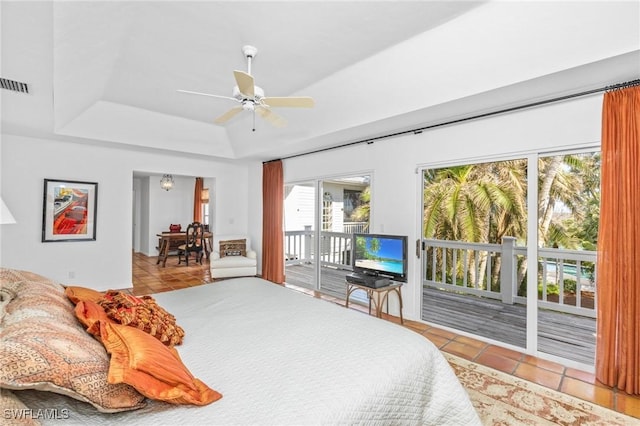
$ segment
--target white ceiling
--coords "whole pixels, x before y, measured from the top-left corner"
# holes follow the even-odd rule
[[[266,160],[288,156],[530,102],[640,78],[640,6],[638,1],[498,2],[436,1],[192,1],[15,2],[1,1],[2,34],[1,77],[29,83],[29,95],[2,90],[2,132],[90,143],[112,144],[147,150],[155,149],[222,158]],[[234,85],[233,70],[248,70],[241,48],[248,43],[259,48],[250,71],[267,96],[313,96],[317,105],[311,109],[278,108],[276,112],[288,121],[286,128],[275,128],[257,116],[253,133],[252,113],[244,111],[222,127],[212,121],[235,105],[234,101],[179,93],[180,89],[230,96]]]

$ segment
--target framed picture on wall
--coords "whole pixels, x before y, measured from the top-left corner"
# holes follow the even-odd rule
[[[44,179],[43,213],[42,232],[42,242],[77,241],[96,241],[97,196],[98,183],[48,179]]]

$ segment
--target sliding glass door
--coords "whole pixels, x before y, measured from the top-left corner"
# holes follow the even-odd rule
[[[600,199],[600,151],[569,154],[541,156],[538,161],[539,191],[538,198],[539,214],[537,292],[538,305],[537,348],[539,352],[579,362],[588,365],[594,365],[595,357],[596,312],[595,305],[597,241]]]
[[[286,279],[287,283],[318,291],[344,300],[346,293],[345,277],[351,270],[352,233],[357,232],[369,232],[370,194],[370,177],[366,175],[358,176],[340,177],[285,185],[285,241]]]
[[[515,296],[526,283],[526,252],[521,248],[527,242],[527,159],[515,159],[508,161],[479,163],[423,170],[423,227],[422,256],[423,274],[422,320],[434,323],[522,348],[526,347],[527,331],[527,307],[515,303]]]
[[[284,209],[285,239],[285,279],[287,283],[312,290],[317,289],[315,248],[317,219],[316,211],[317,185],[316,181],[285,185]]]
[[[545,354],[587,366],[594,366],[595,336],[596,241],[599,212],[600,154],[592,151],[531,155],[510,160],[468,164],[423,170],[422,320],[521,348],[531,353]]]

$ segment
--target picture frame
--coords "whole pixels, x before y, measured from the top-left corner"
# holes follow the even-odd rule
[[[44,179],[43,202],[42,242],[83,241],[96,241],[97,198],[98,183],[52,179]]]

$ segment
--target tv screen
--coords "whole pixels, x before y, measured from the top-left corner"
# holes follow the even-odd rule
[[[353,233],[353,260],[352,264],[354,272],[362,274],[385,277],[390,278],[396,281],[407,282],[407,237],[394,235],[373,234]]]

